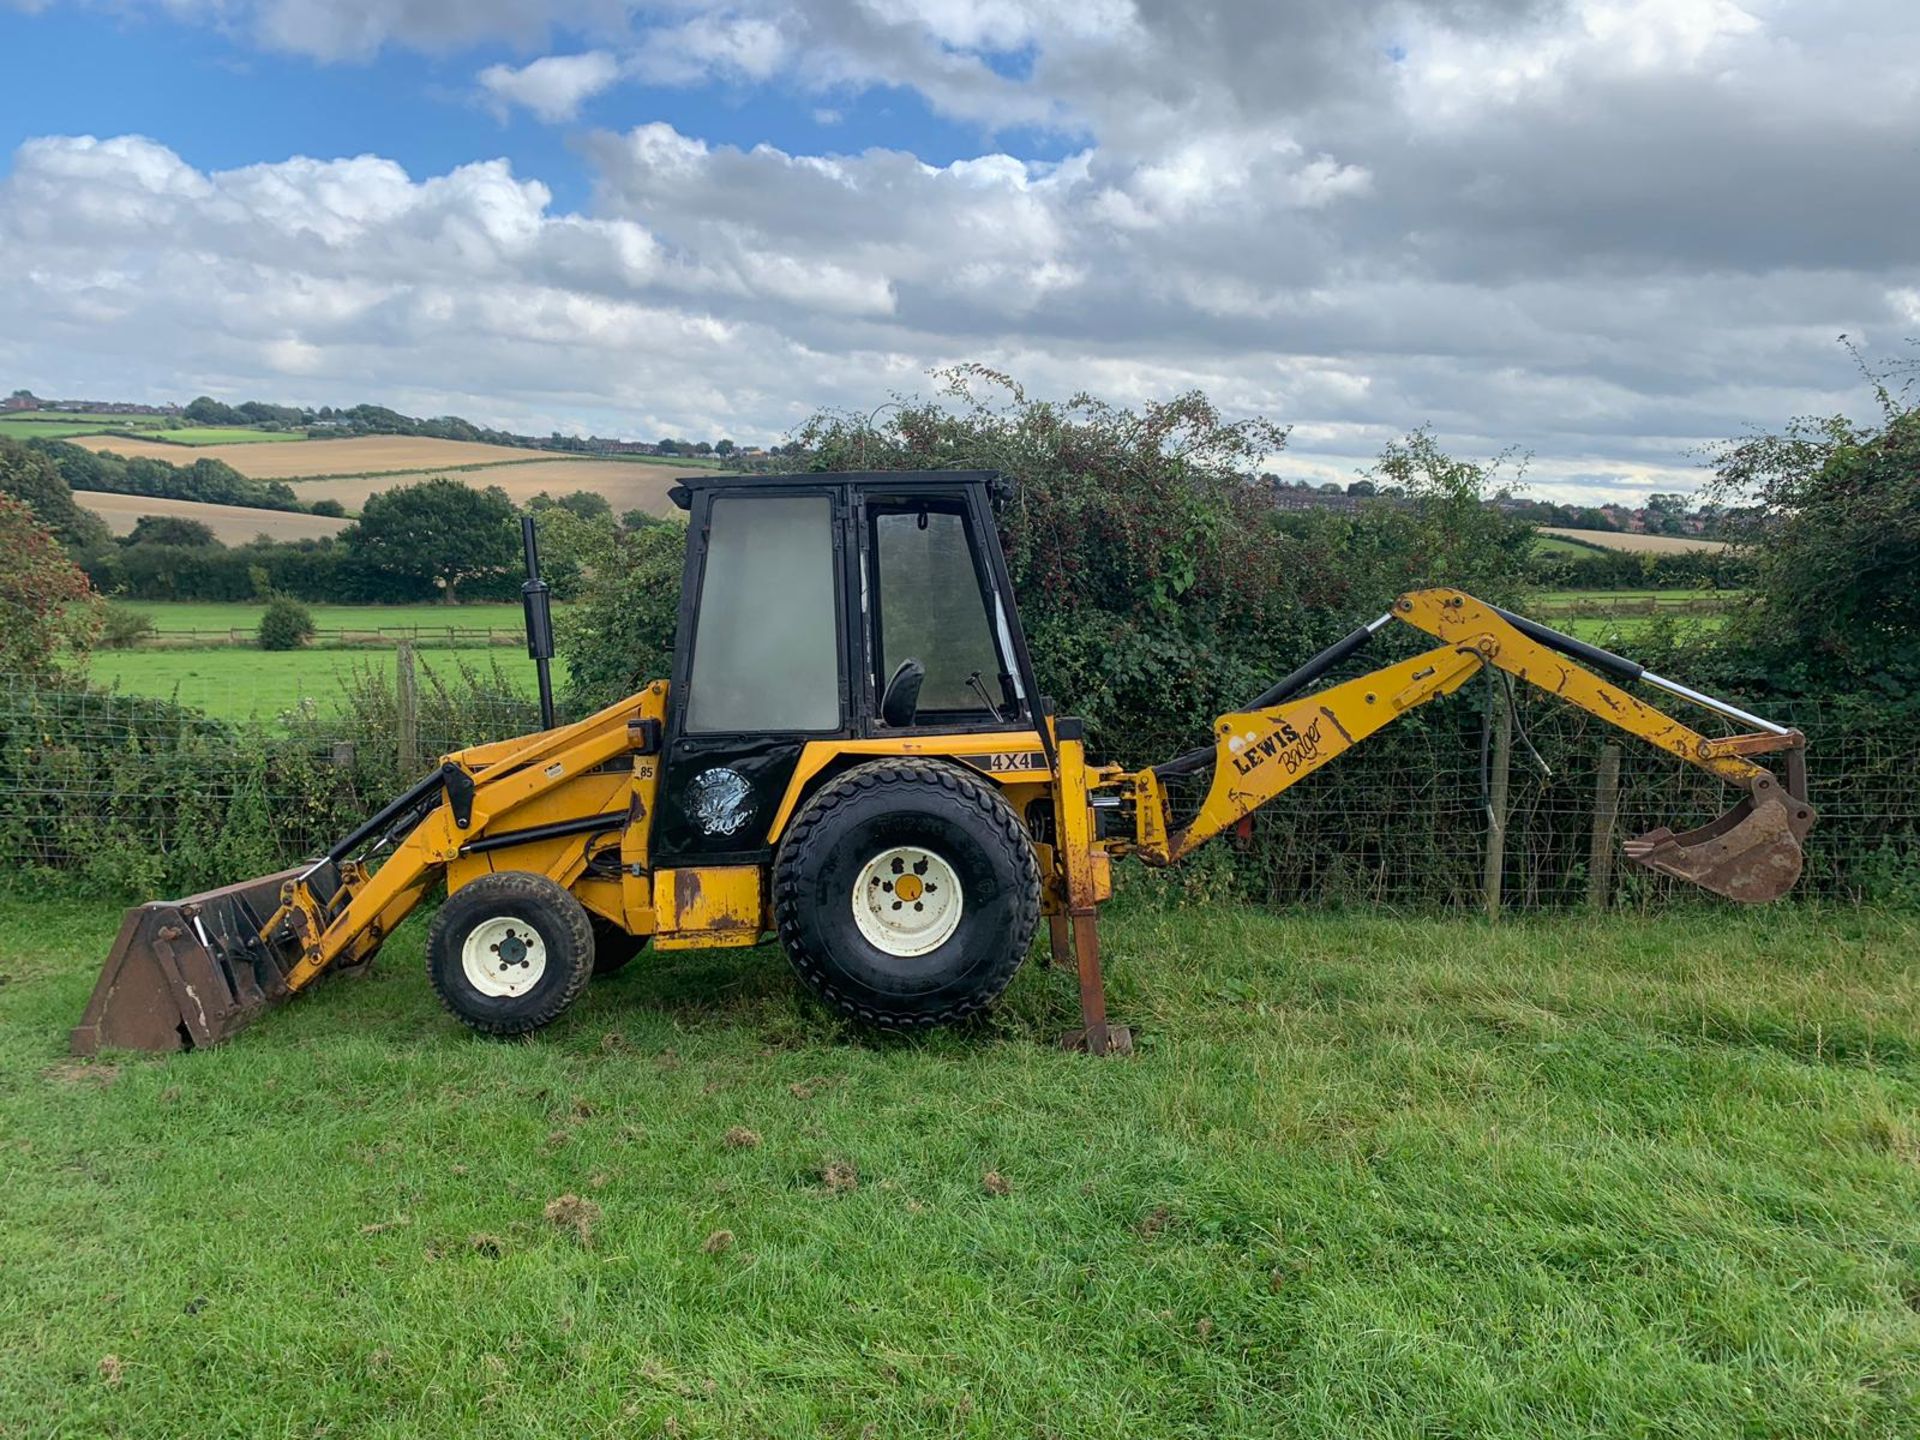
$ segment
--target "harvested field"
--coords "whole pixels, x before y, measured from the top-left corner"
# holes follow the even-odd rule
[[[1723,550],[1727,548],[1726,542],[1691,537],[1675,537],[1554,527],[1541,527],[1540,534],[1562,537],[1607,549],[1654,554]]]
[[[311,476],[349,476],[375,473],[540,461],[541,452],[503,446],[405,436],[369,436],[338,440],[303,440],[296,443],[192,446],[99,435],[76,439],[72,442],[96,451],[110,451],[129,458],[154,458],[183,466],[203,457],[218,458],[250,478],[287,480]]]
[[[229,545],[244,543],[263,533],[279,540],[318,539],[336,534],[350,522],[342,519],[280,511],[202,503],[155,497],[96,492],[76,492],[75,498],[87,508],[104,517],[115,535],[129,534],[140,516],[171,516],[201,521],[209,526],[217,539]]]
[[[604,495],[618,515],[637,508],[658,515],[673,509],[666,495],[676,477],[709,471],[619,460],[540,459],[529,463],[495,466],[487,469],[455,472],[453,476],[477,487],[500,486],[515,503],[524,503],[543,490],[555,498],[580,489]],[[349,478],[298,482],[295,489],[305,503],[324,498],[335,499],[352,512],[360,510],[369,494],[412,483],[427,477],[368,474]]]

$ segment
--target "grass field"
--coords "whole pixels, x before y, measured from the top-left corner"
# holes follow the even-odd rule
[[[272,718],[309,700],[320,714],[336,710],[342,698],[341,682],[359,668],[375,667],[391,675],[395,663],[393,650],[376,647],[316,649],[286,652],[264,652],[246,645],[203,649],[162,649],[96,652],[88,665],[91,679],[127,693],[176,700],[222,719]],[[416,663],[422,676],[438,671],[451,676],[461,662],[484,670],[498,659],[503,672],[531,696],[535,687],[535,671],[521,649],[499,645],[488,647],[445,647],[420,650]],[[557,660],[553,666],[556,686],[564,683],[565,665]]]
[[[0,414],[0,437],[19,439],[41,438],[56,439],[95,434],[108,429],[160,431],[168,422],[168,417],[142,414],[119,414],[85,415],[47,411],[43,412],[12,412]]]
[[[20,417],[0,416],[0,437],[18,440],[40,439],[65,439],[77,436],[98,434],[106,424],[120,422],[90,422],[83,420],[35,421]]]
[[[1533,553],[1581,558],[1593,555],[1595,551],[1592,546],[1567,539],[1560,535],[1536,533],[1532,547]]]
[[[175,445],[206,446],[303,441],[307,438],[303,431],[268,431],[242,427],[204,426],[187,426],[160,433],[164,441]]]
[[[130,534],[140,516],[163,515],[193,519],[209,525],[220,542],[230,545],[244,544],[263,533],[279,540],[315,539],[333,535],[348,526],[348,520],[292,512],[93,491],[78,491],[74,498],[82,505],[105,518],[114,535]]]
[[[0,1434],[99,1434],[1229,1437],[1820,1436],[1904,1440],[1920,1432],[1920,938],[1909,919],[1802,909],[1513,924],[1119,909],[1105,928],[1118,1008],[1142,1037],[1132,1060],[1090,1061],[1051,1044],[1072,1018],[1067,980],[1029,965],[995,1017],[964,1032],[900,1043],[846,1029],[800,998],[777,951],[646,954],[529,1043],[480,1042],[441,1014],[424,979],[418,921],[394,937],[370,979],[332,982],[215,1052],[75,1064],[62,1049],[119,919],[107,904],[0,901],[0,1128],[8,1145],[8,1204],[0,1209]]]
[[[487,603],[387,605],[307,605],[317,628],[371,630],[417,627],[427,632],[448,627],[522,629],[523,609],[518,603]],[[169,602],[115,601],[116,605],[150,615],[160,633],[233,629],[254,630],[265,612],[263,604],[247,602]],[[566,607],[555,606],[556,613]]]
[[[88,667],[92,679],[129,693],[178,700],[224,719],[271,718],[307,700],[324,713],[339,705],[342,678],[367,665],[392,672],[393,651],[375,646],[319,646],[291,652],[262,652],[249,645],[215,644],[199,648],[159,648],[95,652]],[[493,629],[521,634],[524,621],[518,603],[430,604],[387,606],[309,605],[318,630],[386,631],[396,637],[409,630],[419,646],[418,663],[426,671],[451,671],[461,662],[485,669],[498,660],[504,673],[531,695],[535,684],[533,668],[519,645],[448,645],[445,630]],[[248,603],[115,601],[115,606],[150,615],[162,637],[188,631],[238,631],[251,635],[258,627],[264,607]],[[565,682],[564,662],[554,662],[556,684]]]

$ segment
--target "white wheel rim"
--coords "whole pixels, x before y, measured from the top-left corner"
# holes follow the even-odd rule
[[[876,854],[858,873],[851,898],[855,922],[864,939],[884,953],[903,958],[919,957],[936,949],[954,934],[961,920],[964,898],[955,870],[940,855],[916,846],[896,846]]]
[[[547,948],[538,931],[528,921],[507,915],[482,921],[469,932],[462,947],[462,965],[467,981],[480,993],[491,998],[512,998],[522,996],[538,984],[547,969]]]

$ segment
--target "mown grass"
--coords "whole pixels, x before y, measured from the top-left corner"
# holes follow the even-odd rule
[[[347,697],[343,682],[367,666],[393,673],[394,650],[379,647],[312,649],[274,653],[237,645],[215,648],[97,651],[88,664],[89,679],[129,694],[176,700],[222,719],[272,718],[303,703],[326,715],[339,709]],[[423,649],[416,656],[416,673],[436,672],[451,678],[462,663],[486,673],[497,660],[503,675],[530,696],[536,688],[535,670],[522,649],[499,645],[487,647],[439,647]],[[554,661],[555,684],[565,684],[566,666]]]
[[[61,1050],[116,925],[108,907],[0,900],[0,1117],[10,1154],[0,1237],[0,1434],[1280,1436],[1890,1436],[1920,1434],[1920,1013],[1911,919],[1802,909],[1506,924],[1129,907],[1106,925],[1117,1008],[1141,1033],[1136,1057],[1102,1062],[1057,1052],[1050,1040],[1072,1020],[1066,979],[1030,965],[995,1018],[964,1032],[899,1043],[845,1029],[799,998],[774,950],[644,956],[530,1043],[483,1043],[441,1015],[421,974],[419,922],[398,934],[369,979],[334,981],[215,1052],[77,1066]]]
[[[371,630],[417,627],[430,633],[435,630],[491,628],[519,630],[523,625],[523,610],[518,602],[478,602],[449,605],[434,603],[387,605],[311,604],[306,606],[318,629],[340,629]],[[262,602],[138,601],[113,601],[118,607],[148,615],[162,634],[189,631],[256,630],[265,610]]]
[[[192,648],[148,648],[95,652],[88,665],[91,679],[127,693],[179,700],[224,719],[269,718],[306,703],[327,714],[337,709],[344,699],[343,680],[365,666],[393,669],[393,652],[376,647],[313,646],[292,652],[263,652],[249,645],[209,645]],[[318,629],[391,630],[418,626],[419,665],[451,675],[460,663],[486,670],[498,660],[503,673],[529,695],[535,687],[534,671],[521,651],[508,646],[447,645],[445,628],[521,631],[524,617],[518,604],[475,603],[452,606],[433,604],[382,606],[309,605]],[[264,606],[239,602],[128,602],[114,604],[150,616],[161,635],[191,631],[256,631]],[[555,662],[556,678],[564,682],[564,662]]]

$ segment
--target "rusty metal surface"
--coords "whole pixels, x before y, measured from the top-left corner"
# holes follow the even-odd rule
[[[1624,843],[1624,853],[1638,864],[1689,882],[1740,903],[1764,903],[1785,894],[1799,879],[1803,864],[1802,842],[1817,816],[1805,800],[1784,792],[1770,776],[1756,782],[1751,794],[1728,812],[1707,825],[1678,834],[1664,827]]]
[[[169,1051],[215,1045],[230,1037],[262,1012],[290,996],[284,975],[297,954],[297,945],[271,946],[262,940],[258,930],[279,906],[283,885],[311,868],[302,866],[177,900],[150,902],[129,910],[79,1023],[69,1037],[74,1055],[91,1055],[102,1049]]]

